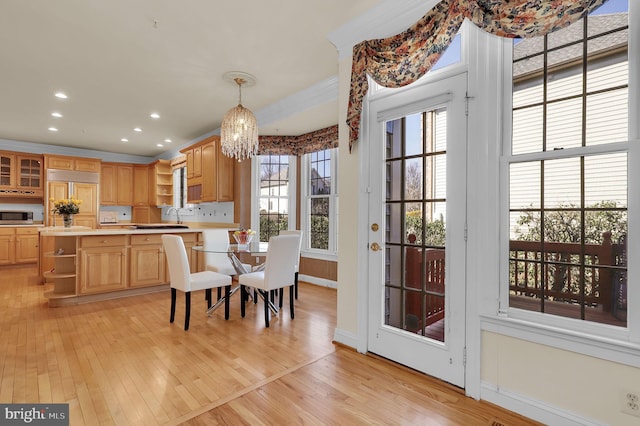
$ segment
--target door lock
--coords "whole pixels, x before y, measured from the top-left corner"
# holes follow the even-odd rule
[[[381,246],[378,243],[374,242],[372,243],[371,243],[370,247],[372,251],[377,251],[381,250]]]

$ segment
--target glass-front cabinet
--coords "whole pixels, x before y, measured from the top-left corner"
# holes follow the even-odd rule
[[[0,152],[0,195],[11,196],[31,196],[42,197],[43,193],[43,157],[40,155],[9,152]]]

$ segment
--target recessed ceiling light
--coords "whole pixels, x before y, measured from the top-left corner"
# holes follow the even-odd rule
[[[163,144],[159,143],[155,145],[159,148],[162,148],[163,146]]]
[[[49,127],[48,130],[52,132],[57,132],[58,130],[57,128],[53,127]]]
[[[164,142],[169,143],[173,142],[172,141],[171,139],[165,139]]]
[[[142,129],[138,127],[137,127],[133,129],[135,132],[142,132]]]
[[[55,92],[55,97],[62,99],[67,99],[68,97],[65,93],[61,92],[57,92],[56,94]]]
[[[58,112],[55,112],[51,113],[51,116],[58,118],[62,118],[64,116],[60,113]]]
[[[150,116],[151,118],[155,119],[159,119],[160,117],[160,115],[159,114],[154,112],[155,113],[151,113]]]
[[[126,138],[121,138],[121,141],[123,142],[127,142],[130,141]]]

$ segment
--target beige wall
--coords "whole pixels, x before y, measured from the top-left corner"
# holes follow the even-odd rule
[[[582,417],[611,425],[640,425],[640,419],[621,412],[620,395],[625,389],[640,393],[640,369],[538,344],[486,331],[482,335],[482,347],[481,378],[484,384],[540,402],[578,414]]]

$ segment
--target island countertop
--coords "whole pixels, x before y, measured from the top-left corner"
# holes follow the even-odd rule
[[[73,227],[69,228],[59,227],[43,227],[39,229],[41,236],[89,236],[112,235],[150,234],[186,233],[199,233],[207,229],[211,229],[211,227],[199,227],[177,228],[167,227],[155,229],[94,229],[86,227]],[[219,226],[216,228],[225,228],[231,230],[239,229],[237,225],[231,223],[226,226]]]

